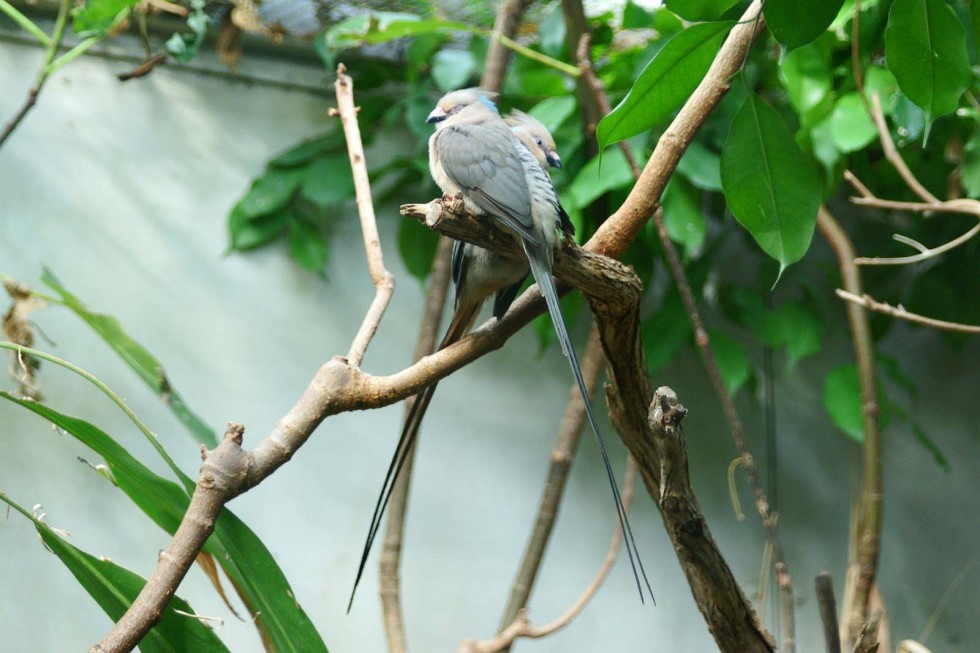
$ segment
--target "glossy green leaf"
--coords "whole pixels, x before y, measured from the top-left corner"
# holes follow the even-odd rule
[[[334,154],[317,159],[307,167],[300,191],[300,195],[321,209],[353,199],[355,195],[355,190],[349,156],[345,154]]]
[[[631,187],[635,180],[631,169],[622,151],[618,148],[613,148],[605,152],[601,160],[598,155],[588,162],[579,172],[568,188],[568,194],[572,199],[571,204],[576,207],[583,208],[588,206],[599,197],[613,189]]]
[[[146,583],[146,579],[106,558],[97,558],[70,544],[45,523],[11,500],[1,492],[0,499],[32,521],[45,547],[59,559],[94,600],[113,621],[118,621],[136,598]],[[201,621],[186,615],[192,615],[196,612],[185,600],[175,596],[169,601],[156,625],[148,631],[138,646],[143,653],[216,652],[228,650],[215,633]]]
[[[823,399],[824,405],[834,425],[849,437],[858,442],[864,442],[864,429],[861,394],[857,366],[850,364],[836,368],[825,377]],[[888,421],[888,408],[879,391],[878,403],[880,408],[879,428],[884,429]]]
[[[942,0],[895,0],[891,7],[885,32],[886,61],[889,69],[894,74],[903,93],[924,111],[928,124],[936,118],[954,111],[971,78],[970,66],[966,48],[965,30],[951,8]]]
[[[538,41],[542,51],[552,58],[561,59],[562,52],[566,45],[566,31],[565,18],[560,3],[555,3],[551,11],[538,25]],[[478,59],[482,61],[485,60],[485,56]]]
[[[437,246],[439,237],[437,233],[412,220],[401,220],[398,235],[398,248],[404,263],[409,272],[420,281],[424,283],[429,274]]]
[[[159,361],[147,350],[126,333],[116,318],[90,310],[82,301],[64,286],[51,270],[44,268],[41,279],[44,283],[56,292],[67,307],[90,326],[150,388],[154,393],[161,397],[177,418],[194,437],[196,441],[211,447],[217,446],[217,439],[215,434],[200,417],[187,406],[182,397],[172,385]]]
[[[845,0],[767,0],[764,6],[764,14],[766,23],[776,40],[791,50],[815,40],[828,28],[837,16]]]
[[[596,135],[601,149],[649,129],[682,104],[698,85],[711,64],[733,23],[728,22],[694,25],[673,36],[643,70],[622,102],[599,122]]]
[[[226,507],[219,516],[213,533],[204,546],[204,551],[212,555],[231,580],[256,622],[273,644],[276,651],[286,651],[298,653],[326,651],[326,647],[310,620],[296,600],[287,580],[271,554],[254,532]],[[55,424],[93,450],[104,459],[116,484],[141,510],[164,530],[173,535],[188,507],[196,483],[182,473],[179,485],[161,477],[150,470],[99,428],[83,420],[65,415],[40,403],[22,400],[0,390],[0,397],[16,403]]]
[[[432,62],[431,75],[433,80],[439,89],[446,92],[467,86],[469,81],[476,71],[476,62],[472,53],[467,50],[443,49],[436,54]]]
[[[326,242],[318,229],[307,221],[297,216],[291,216],[288,222],[288,243],[290,256],[305,268],[313,272],[322,274],[329,256],[329,250]]]
[[[821,182],[777,112],[752,93],[734,118],[729,135],[721,155],[721,176],[726,198],[734,216],[751,234],[763,251],[780,263],[780,273],[806,253],[815,228],[817,210],[821,200]]]
[[[877,138],[877,131],[875,125],[864,104],[859,93],[853,92],[844,95],[836,101],[830,120],[830,130],[836,147],[843,152],[854,152],[862,149]]]
[[[230,250],[246,251],[263,245],[279,237],[284,233],[290,212],[287,208],[268,215],[262,216],[256,219],[245,218],[245,214],[240,201],[233,209],[229,217],[228,223],[230,239]]]
[[[828,95],[831,89],[830,51],[815,43],[811,43],[794,50],[786,55],[778,69],[779,75],[793,105],[804,123],[808,123],[812,113]]]
[[[704,242],[706,230],[706,225],[702,212],[702,193],[693,188],[682,178],[674,177],[668,183],[664,191],[662,200],[665,224],[669,237],[675,242],[682,245],[686,254],[690,254],[700,249]]]
[[[710,150],[698,141],[693,141],[683,154],[677,166],[677,171],[695,186],[704,190],[713,191],[722,191],[720,172],[720,158],[718,154]]]
[[[865,72],[864,83],[866,96],[870,102],[874,93],[878,94],[884,115],[893,115],[899,96],[899,90],[897,81],[892,73],[885,66],[871,65]]]
[[[81,38],[104,33],[114,25],[132,7],[137,4],[140,0],[86,0],[82,6],[74,10],[73,17],[72,30],[77,37]]]
[[[249,221],[275,213],[286,206],[292,198],[293,194],[306,177],[306,171],[301,169],[286,169],[270,168],[261,176],[256,179],[249,190],[239,202],[238,207],[244,219]]]
[[[775,349],[785,348],[787,352],[787,367],[790,371],[801,360],[819,352],[825,327],[824,321],[811,309],[801,302],[793,300],[786,301],[773,308],[767,307],[759,293],[746,288],[736,287],[727,290],[723,296],[723,302],[732,318],[749,329],[757,340],[765,346]]]
[[[541,122],[549,131],[553,132],[557,131],[568,118],[574,114],[577,108],[577,101],[575,97],[571,95],[565,95],[545,99],[533,107],[528,113]]]
[[[665,0],[664,4],[670,11],[684,19],[692,22],[718,19],[739,1],[737,0]]]
[[[724,383],[730,395],[734,397],[743,386],[747,383],[751,376],[751,367],[744,346],[721,330],[709,329],[708,331],[712,349]]]

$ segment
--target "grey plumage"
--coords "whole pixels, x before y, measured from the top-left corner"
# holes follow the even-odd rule
[[[603,457],[641,600],[643,596],[634,556],[636,546],[570,339],[562,315],[557,291],[551,274],[554,251],[559,242],[559,230],[570,236],[573,230],[545,168],[548,163],[561,167],[552,137],[545,127],[529,115],[518,112],[509,117],[509,125],[501,119],[493,102],[478,89],[465,89],[444,95],[427,120],[439,123],[429,143],[430,170],[434,180],[448,197],[461,194],[469,212],[494,218],[520,238],[531,271],[545,299],[563,352],[569,359]],[[527,273],[528,265],[472,245],[457,242],[453,254],[453,276],[456,287],[456,311],[440,349],[462,338],[471,328],[483,303],[492,294],[496,294],[494,316],[503,317]],[[436,387],[432,384],[419,395],[410,413],[378,501],[355,584],[359,581],[393,483],[416,436],[422,418]],[[637,553],[636,561],[652,597],[652,591]]]

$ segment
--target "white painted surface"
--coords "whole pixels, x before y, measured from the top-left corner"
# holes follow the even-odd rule
[[[162,68],[143,80],[120,85],[113,76],[128,65],[83,58],[52,78],[38,105],[0,153],[0,270],[36,287],[44,264],[93,307],[113,315],[160,359],[185,399],[218,431],[229,419],[246,424],[246,447],[265,435],[328,356],[344,353],[372,296],[354,213],[339,215],[327,283],[300,269],[277,246],[245,256],[225,256],[227,211],[270,156],[321,129],[329,102],[310,95]],[[538,357],[535,338],[524,332],[502,349],[441,384],[427,422],[417,461],[403,572],[409,641],[415,651],[451,651],[462,637],[488,637],[496,627],[531,522],[571,378],[557,349]],[[374,553],[352,614],[343,613],[370,513],[398,431],[401,407],[331,417],[287,466],[231,506],[272,550],[332,652],[384,650]],[[899,330],[887,343],[891,353],[910,357],[913,372],[945,369],[942,379],[919,378],[920,394],[912,407],[955,465],[944,475],[903,428],[886,435],[886,515],[882,573],[895,639],[917,636],[946,587],[980,548],[978,521],[977,344],[951,355],[932,334]],[[168,538],[112,487],[75,459],[93,454],[21,409],[3,402],[0,406],[0,489],[24,505],[44,504],[51,525],[71,531],[73,544],[147,575]],[[811,583],[815,572],[831,570],[841,590],[853,448],[831,429],[819,405],[820,388],[795,379],[779,387],[781,522],[783,542],[800,598],[798,636],[802,651],[822,650]],[[650,500],[641,494],[632,519],[659,606],[639,605],[626,562],[621,560],[594,602],[567,631],[520,647],[537,651],[708,651],[714,648]],[[57,560],[43,549],[27,521],[13,514],[0,521],[0,623],[4,651],[80,650],[100,639],[110,623]],[[687,425],[694,483],[715,536],[747,592],[754,591],[762,540],[747,492],[741,492],[749,520],[734,521],[724,477],[734,449],[694,355],[686,357],[655,381],[673,386],[691,411]],[[532,606],[531,620],[541,624],[560,613],[588,582],[603,557],[614,522],[597,450],[586,435]],[[122,394],[189,474],[197,473],[198,450],[175,420],[92,332],[63,310],[49,309],[35,319],[57,345],[38,344],[94,373]],[[394,244],[398,215],[390,205],[378,211],[386,261],[398,279],[394,301],[363,366],[371,373],[390,373],[409,363],[423,294],[402,267]],[[47,401],[58,410],[92,420],[164,476],[167,471],[133,427],[104,397],[64,370],[46,364],[41,376]],[[974,574],[957,592],[928,643],[937,651],[968,651],[980,638],[980,584]],[[201,613],[227,619],[220,636],[234,652],[260,650],[253,627],[232,618],[200,571],[194,568],[178,591]],[[3,42],[0,49],[0,121],[11,115],[32,80],[40,52]],[[763,443],[758,413],[742,402],[751,444],[761,463]],[[843,347],[805,365],[826,372],[847,352]],[[624,455],[605,421],[618,470]]]

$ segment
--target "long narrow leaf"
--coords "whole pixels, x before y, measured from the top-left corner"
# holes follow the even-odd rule
[[[144,587],[147,580],[137,574],[106,559],[93,556],[70,544],[56,533],[53,529],[1,492],[0,499],[32,521],[44,544],[67,568],[89,594],[114,622],[120,619]],[[170,600],[159,621],[140,642],[140,650],[144,653],[208,653],[228,650],[214,632],[193,616],[195,610],[184,600],[175,596]]]
[[[90,310],[81,300],[64,286],[51,270],[45,268],[41,277],[43,282],[59,294],[64,305],[71,310],[96,331],[106,342],[170,408],[178,419],[191,433],[197,441],[211,448],[217,445],[216,435],[184,402],[181,396],[172,386],[162,366],[154,356],[125,332],[116,318]]]
[[[326,652],[326,647],[309,618],[296,600],[285,576],[268,549],[251,529],[226,507],[219,516],[214,532],[205,545],[204,551],[214,556],[236,588],[255,620],[258,627],[275,651]],[[22,400],[0,390],[0,396],[38,414],[61,428],[103,457],[118,487],[159,526],[173,536],[188,507],[195,483],[184,474],[180,475],[184,488],[155,474],[99,428],[83,420],[68,416],[37,402]]]

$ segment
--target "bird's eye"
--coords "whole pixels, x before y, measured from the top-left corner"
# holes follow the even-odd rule
[[[465,106],[462,104],[457,104],[450,109],[449,114],[454,114],[459,112]]]
[[[541,147],[544,147],[543,140],[540,138],[536,138],[535,141],[536,144]]]

